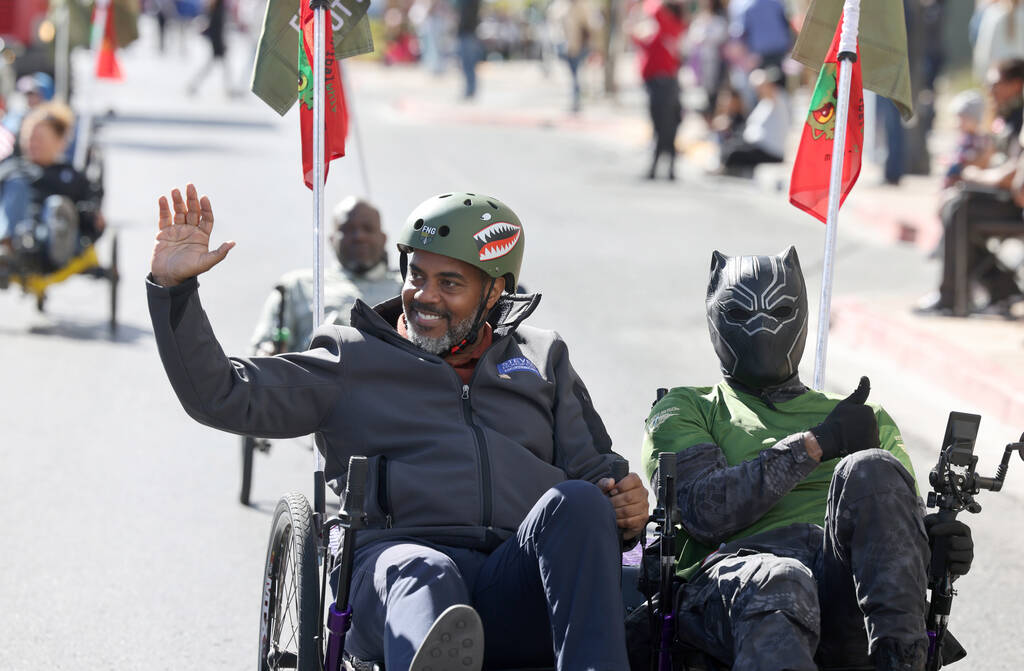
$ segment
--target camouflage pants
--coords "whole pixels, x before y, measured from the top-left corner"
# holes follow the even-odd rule
[[[873,449],[847,456],[837,466],[829,489],[825,528],[810,524],[796,524],[729,543],[709,559],[702,572],[680,590],[676,598],[677,636],[684,642],[705,651],[739,671],[815,671],[820,668],[871,666],[869,655],[880,638],[892,638],[907,646],[925,644],[926,576],[929,548],[923,521],[923,507],[910,475],[891,453]]]

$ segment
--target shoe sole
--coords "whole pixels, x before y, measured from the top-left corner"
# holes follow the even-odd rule
[[[465,605],[454,605],[445,610],[433,623],[412,661],[408,671],[481,671],[484,652],[484,635],[482,622],[474,609]]]

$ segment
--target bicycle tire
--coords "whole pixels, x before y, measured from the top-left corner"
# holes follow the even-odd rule
[[[322,654],[318,647],[322,638],[318,630],[320,602],[316,531],[309,503],[303,495],[291,492],[280,500],[274,513],[264,572],[261,609],[258,670],[263,671],[275,671],[286,668],[301,671],[320,671]]]
[[[253,467],[254,455],[256,448],[256,442],[254,438],[250,436],[243,436],[241,445],[242,449],[242,473],[239,500],[242,505],[250,505],[250,497]]]

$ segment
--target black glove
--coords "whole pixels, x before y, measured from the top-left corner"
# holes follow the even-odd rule
[[[959,520],[945,521],[940,521],[938,513],[930,513],[923,518],[929,538],[929,542],[934,551],[936,539],[945,538],[946,569],[955,577],[964,575],[969,572],[974,556],[974,545],[969,526]]]
[[[870,383],[867,377],[861,377],[858,387],[851,395],[838,403],[821,424],[810,429],[816,438],[822,451],[821,462],[845,456],[861,450],[880,448],[880,442],[876,418],[872,409],[864,404],[870,392]]]

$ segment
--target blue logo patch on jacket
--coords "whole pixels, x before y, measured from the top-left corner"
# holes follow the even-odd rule
[[[511,372],[531,372],[535,374],[539,377],[542,377],[536,365],[530,360],[524,357],[515,357],[497,364],[497,370],[500,377],[509,378]]]

